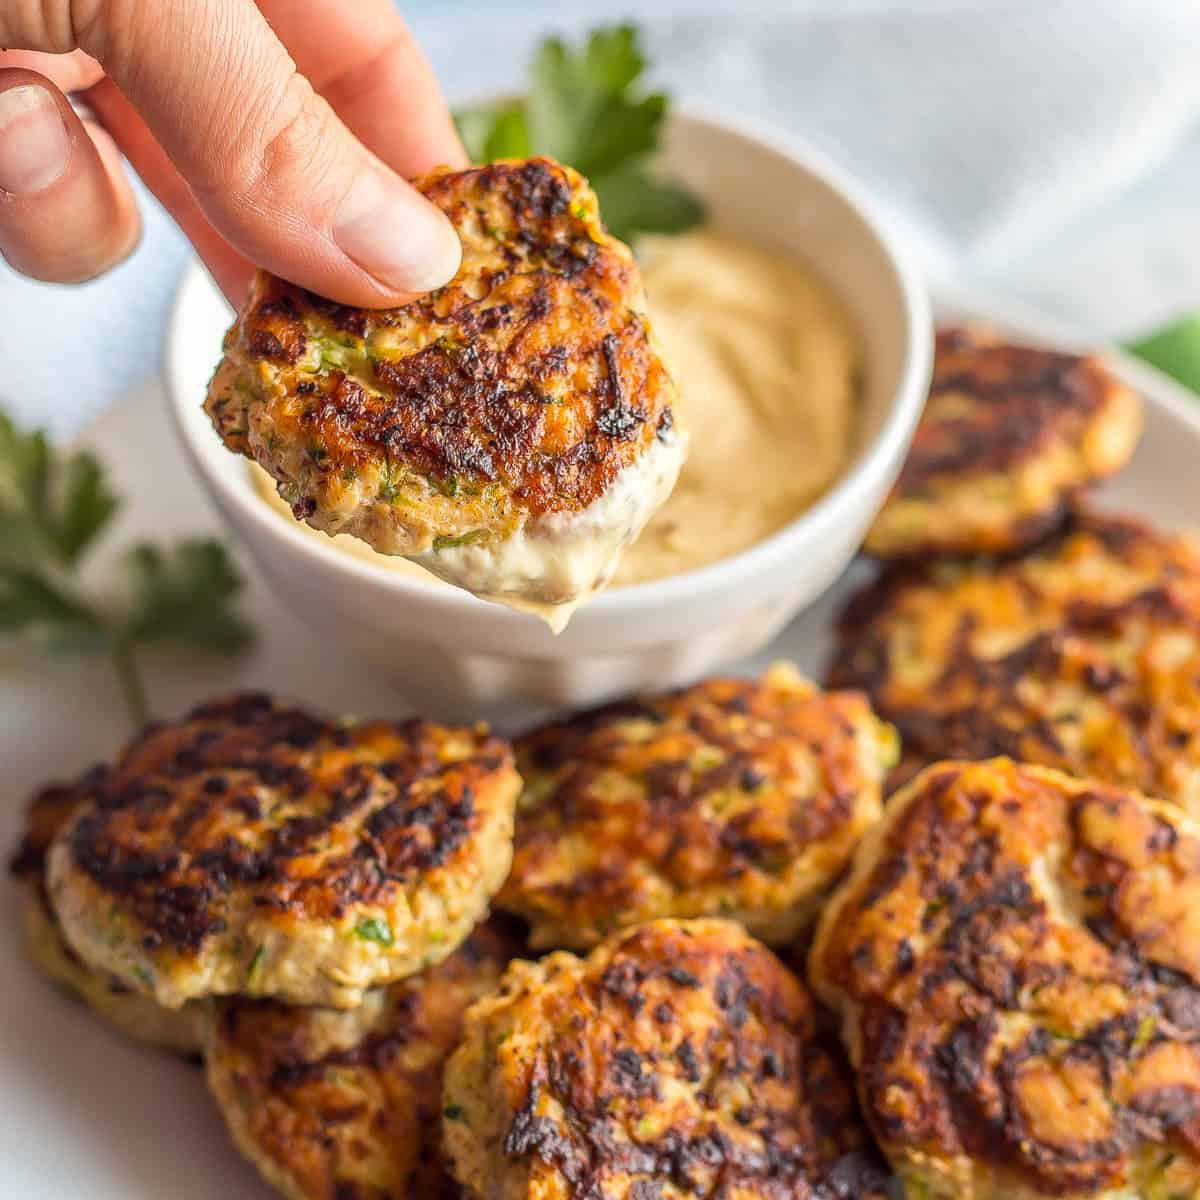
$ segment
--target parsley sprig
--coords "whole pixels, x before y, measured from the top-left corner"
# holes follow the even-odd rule
[[[541,43],[532,61],[527,95],[492,107],[460,110],[455,116],[466,147],[475,162],[545,153],[575,168],[588,177],[599,198],[601,213],[609,230],[626,241],[641,233],[677,233],[697,224],[705,214],[700,200],[689,190],[654,173],[649,163],[659,143],[670,100],[664,92],[645,92],[641,82],[647,66],[636,27],[628,24],[594,30],[580,47],[571,46],[555,36]]]
[[[185,539],[165,547],[140,541],[119,556],[113,585],[99,594],[81,578],[85,561],[121,504],[98,461],[86,451],[60,452],[41,431],[22,432],[0,411],[0,637],[34,641],[56,652],[105,655],[112,661],[133,720],[143,723],[150,715],[145,688],[137,664],[137,653],[144,647],[174,645],[231,653],[245,647],[253,635],[232,604],[243,582],[221,543],[208,539]]]

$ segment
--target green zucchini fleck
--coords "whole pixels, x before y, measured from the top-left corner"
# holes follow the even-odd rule
[[[261,974],[262,968],[266,953],[266,949],[265,945],[260,945],[256,950],[249,964],[247,972],[247,983],[252,986],[256,983]]]
[[[440,551],[476,543],[486,538],[486,530],[473,530],[458,536],[445,536],[433,538],[433,550]]]
[[[387,921],[381,918],[369,917],[363,919],[355,926],[354,934],[361,939],[371,941],[386,947],[392,946],[394,940],[391,928]]]

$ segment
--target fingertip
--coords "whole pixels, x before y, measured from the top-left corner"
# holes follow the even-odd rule
[[[42,281],[73,283],[93,278],[129,255],[140,238],[140,218],[116,148],[99,127],[85,125],[53,82],[26,69],[0,69],[0,252],[16,270]]]
[[[65,173],[72,153],[71,135],[52,86],[24,71],[2,71],[0,75],[0,190],[11,197],[24,197],[42,192]]]
[[[369,274],[385,293],[372,304],[401,303],[446,284],[456,275],[462,260],[462,244],[447,216],[408,184],[384,168],[371,166],[357,176],[338,208],[333,221],[332,233],[335,243],[351,262]]]

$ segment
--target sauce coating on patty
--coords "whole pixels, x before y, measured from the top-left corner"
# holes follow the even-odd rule
[[[674,387],[649,328],[638,270],[629,249],[604,231],[593,194],[579,174],[546,158],[532,158],[425,176],[413,184],[452,221],[463,244],[463,264],[451,283],[398,309],[347,309],[260,272],[247,305],[227,337],[224,358],[211,385],[206,407],[227,447],[254,459],[273,476],[296,517],[330,534],[352,533],[383,553],[414,557],[443,578],[492,598],[565,603],[605,582],[619,554],[671,490],[685,445]],[[554,576],[574,541],[582,561],[584,540],[594,543],[593,558],[562,578]]]

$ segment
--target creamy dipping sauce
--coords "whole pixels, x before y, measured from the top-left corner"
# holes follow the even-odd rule
[[[858,415],[859,341],[851,321],[834,293],[799,261],[725,233],[704,230],[676,237],[651,239],[639,245],[652,320],[680,392],[690,440],[689,455],[673,492],[634,544],[626,550],[610,586],[629,585],[677,574],[735,555],[782,528],[813,504],[844,470],[853,447]],[[336,548],[423,582],[449,587],[409,560],[379,554],[356,538],[340,535],[332,539]],[[254,482],[262,497],[290,520],[294,520],[267,473],[252,464]],[[328,536],[304,526],[312,537]]]

